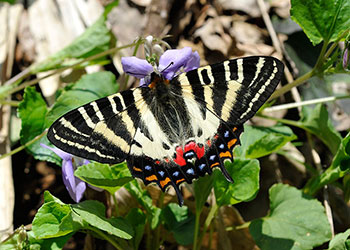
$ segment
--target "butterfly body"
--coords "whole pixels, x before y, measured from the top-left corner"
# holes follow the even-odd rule
[[[243,129],[243,123],[255,114],[260,107],[272,93],[280,80],[283,70],[283,64],[275,58],[269,57],[247,57],[207,66],[181,74],[169,81],[154,72],[151,76],[151,82],[148,87],[142,87],[124,91],[92,102],[70,112],[58,119],[49,129],[48,138],[55,145],[64,150],[81,157],[105,163],[116,163],[126,160],[129,168],[133,176],[142,179],[145,184],[156,183],[163,191],[170,186],[174,186],[181,205],[183,201],[179,186],[185,182],[190,183],[195,179],[206,174],[211,174],[214,168],[219,168],[228,181],[233,181],[224,166],[224,162],[233,160],[232,152],[235,145],[239,144],[239,136]]]

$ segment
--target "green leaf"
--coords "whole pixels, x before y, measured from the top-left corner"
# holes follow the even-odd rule
[[[135,233],[135,234],[132,240],[133,245],[133,249],[139,249],[139,245],[143,237],[146,221],[146,215],[143,213],[141,209],[137,208],[132,208],[127,215],[126,218],[132,226]]]
[[[88,200],[86,201],[72,205],[71,206],[73,210],[79,217],[90,225],[99,229],[107,232],[115,236],[125,239],[131,239],[134,233],[132,228],[130,224],[126,220],[122,218],[117,218],[107,219],[105,216],[105,209],[104,205],[100,202],[92,200]]]
[[[207,175],[205,176],[200,178],[196,181],[194,182],[193,187],[194,185],[194,190],[196,206],[196,211],[197,213],[201,211],[204,205],[207,200],[210,193],[212,189],[213,185],[214,176],[212,175]]]
[[[146,211],[147,218],[150,224],[151,224],[151,228],[152,230],[156,228],[159,224],[160,223],[160,219],[161,209],[153,205],[152,199],[149,195],[147,191],[142,189],[139,184],[136,180],[134,180],[130,182],[126,184],[125,183],[125,188],[129,191],[132,196],[135,197],[138,202]]]
[[[288,142],[293,140],[297,138],[289,127],[281,125],[276,125],[272,127],[255,127],[246,125],[244,128],[245,131],[240,138],[242,146],[235,151],[239,156],[253,159],[262,157],[270,154],[276,151],[282,147]]]
[[[65,235],[65,236],[58,237],[47,239],[39,239],[35,238],[33,231],[29,231],[28,234],[28,246],[30,250],[61,250],[72,236],[74,234],[73,233]]]
[[[219,206],[234,204],[238,203],[241,201],[249,201],[255,197],[259,189],[259,173],[260,169],[258,160],[254,159],[253,160],[247,159],[235,158],[233,163],[226,162],[225,166],[228,172],[232,176],[234,183],[228,182],[224,176],[218,171],[215,172],[214,189],[217,202]]]
[[[333,42],[344,32],[350,27],[350,21],[349,17],[350,9],[350,2],[347,0],[323,0],[315,1],[295,0],[291,0],[291,18],[301,26],[311,42],[315,45],[324,40],[328,42]]]
[[[195,221],[195,216],[192,214],[187,206],[180,207],[179,205],[174,203],[170,203],[169,205],[165,207],[162,211],[162,215],[164,222],[165,226],[168,230],[174,234],[174,237],[177,243],[183,245],[190,245],[193,241]]]
[[[321,175],[311,178],[305,186],[303,191],[312,195],[316,193],[319,189],[325,185],[329,184],[341,178],[350,171],[350,133],[348,133],[346,137],[341,141],[339,148],[333,160],[331,165]]]
[[[23,100],[20,103],[18,109],[18,114],[22,122],[21,126],[20,139],[22,145],[23,145],[42,133],[45,129],[45,117],[47,112],[47,108],[46,103],[40,94],[35,89],[35,87],[27,87],[24,92]],[[45,135],[44,137],[32,144],[26,148],[36,159],[41,160],[53,162],[59,165],[62,160],[56,154],[51,151],[40,146],[40,143],[51,145]]]
[[[331,238],[331,229],[329,224],[323,207],[320,202],[305,195],[299,190],[291,186],[280,184],[276,184],[270,188],[269,194],[270,198],[270,213],[268,216],[254,220],[250,223],[249,230],[255,241],[261,250],[279,249],[280,250],[302,250],[311,249],[322,244]]]
[[[38,72],[51,70],[74,64],[80,60],[88,57],[105,51],[110,48],[113,39],[114,39],[113,35],[107,27],[106,25],[107,15],[111,10],[115,6],[119,3],[115,1],[109,5],[105,8],[105,12],[101,16],[95,23],[85,30],[85,32],[74,40],[71,44],[42,62],[33,66],[30,71],[34,74]],[[104,58],[99,58],[95,63],[106,60]]]
[[[349,250],[349,249],[346,244],[346,242],[350,234],[350,229],[348,229],[348,230],[342,233],[339,233],[330,241],[328,250]]]
[[[107,164],[102,164],[94,162],[89,164],[81,166],[76,170],[74,174],[81,179],[92,185],[97,187],[102,188],[113,194],[121,187],[125,184],[129,182],[133,179],[127,166],[126,163],[123,163],[112,166],[110,166]]]
[[[43,239],[57,237],[66,235],[71,233],[77,230],[75,226],[72,218],[70,206],[65,204],[60,204],[53,201],[49,201],[51,202],[44,203],[35,216],[32,225],[32,229],[36,239]]]
[[[328,147],[334,155],[337,151],[341,141],[341,137],[332,124],[328,117],[328,113],[326,108],[323,104],[318,104],[314,109],[303,107],[302,117],[298,124],[299,127],[302,128],[316,136]]]
[[[98,72],[90,74],[84,75],[71,87],[63,91],[47,114],[46,117],[45,127],[49,127],[53,122],[61,116],[69,111],[82,105],[97,99],[116,93],[118,90],[118,86],[116,83],[115,75],[110,72]]]
[[[50,192],[46,190],[44,193],[44,202],[47,203],[53,201],[59,204],[64,205],[64,203],[59,199],[51,194]]]

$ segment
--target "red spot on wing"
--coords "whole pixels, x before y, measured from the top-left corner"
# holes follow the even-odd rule
[[[196,147],[198,147],[196,143],[193,141],[190,142],[185,145],[185,150],[183,151],[187,152],[191,150],[195,151]]]
[[[196,151],[195,151],[199,160],[200,159],[204,156],[205,151],[204,146],[201,146],[201,147],[197,145]]]
[[[185,166],[186,164],[186,162],[184,158],[183,157],[183,151],[182,147],[178,146],[176,149],[176,158],[174,160],[175,163],[181,166]]]
[[[183,156],[185,152],[191,151],[195,152],[196,155],[198,159],[200,159],[204,156],[205,152],[205,149],[203,145],[199,146],[198,144],[193,141],[191,141],[185,145],[184,150],[183,150],[181,146],[178,146],[176,149],[176,156],[174,160],[174,162],[181,166],[185,166],[187,164],[186,161]]]

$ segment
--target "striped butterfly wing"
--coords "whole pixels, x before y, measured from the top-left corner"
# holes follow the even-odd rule
[[[134,145],[131,148],[128,164],[133,175],[141,179],[147,184],[155,181],[163,191],[170,185],[174,186],[181,204],[182,200],[179,185],[185,182],[190,183],[195,179],[206,174],[211,174],[213,168],[220,168],[227,180],[232,181],[224,166],[224,161],[232,159],[232,151],[235,145],[239,144],[239,136],[243,130],[243,123],[251,117],[271,95],[281,78],[283,71],[283,64],[277,59],[270,57],[249,57],[225,62],[204,67],[182,74],[170,82],[170,99],[168,103],[157,103],[157,100],[148,100],[148,107],[141,114],[150,113],[146,116],[155,114],[153,118],[156,123],[149,123],[153,128],[152,132],[160,140],[154,144],[137,133],[134,140],[138,146]]]
[[[118,163],[124,161],[127,157],[129,153],[131,144],[137,128],[140,124],[140,115],[136,106],[142,104],[143,100],[139,88],[128,90],[91,102],[69,112],[54,122],[49,129],[48,134],[48,138],[54,145],[63,150],[70,153],[83,158],[97,161],[103,163]]]
[[[281,77],[284,65],[279,61],[271,57],[248,57],[203,67],[180,75],[169,82],[158,77],[156,87],[137,88],[119,93],[87,104],[66,114],[57,120],[49,129],[48,138],[55,145],[63,150],[81,157],[104,163],[116,163],[126,160],[129,168],[133,176],[142,179],[145,184],[156,183],[163,191],[171,185],[176,191],[180,204],[184,203],[179,186],[185,182],[190,183],[197,178],[211,172],[213,168],[218,167],[229,181],[233,181],[224,168],[224,160],[232,160],[232,149],[239,141],[239,136],[243,129],[242,124],[254,114],[273,92]]]

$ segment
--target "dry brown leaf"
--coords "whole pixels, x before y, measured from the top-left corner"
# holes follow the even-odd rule
[[[237,22],[233,22],[233,26],[230,30],[230,34],[237,40],[235,41],[245,44],[254,44],[263,43],[263,35],[260,29],[255,25],[240,21],[235,21]]]
[[[195,37],[199,37],[203,43],[206,47],[207,48],[212,51],[218,51],[222,53],[223,55],[227,55],[233,43],[233,39],[227,34],[225,33],[219,18],[212,18],[207,20],[204,25],[195,31],[194,35]]]
[[[234,10],[237,11],[242,11],[246,13],[252,17],[260,17],[261,15],[261,13],[256,2],[256,0],[218,0],[218,1],[221,6],[223,10],[230,11]],[[269,9],[269,5],[266,1],[265,3],[267,11]]]
[[[272,8],[274,8],[277,15],[285,19],[289,18],[290,16],[290,9],[291,7],[290,0],[273,0],[269,2]]]

